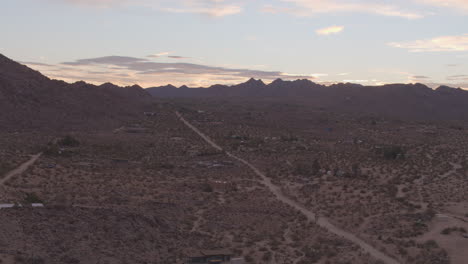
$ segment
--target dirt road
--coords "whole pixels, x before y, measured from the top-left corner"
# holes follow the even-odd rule
[[[253,165],[247,161],[229,152],[225,151],[228,156],[242,163],[251,169],[255,174],[261,178],[261,183],[265,185],[276,197],[279,200],[289,205],[300,212],[310,220],[315,222],[332,233],[342,237],[358,245],[366,252],[375,258],[380,260],[387,264],[398,264],[399,262],[375,248],[355,235],[340,228],[334,225],[325,217],[320,217],[316,219],[316,214],[309,210],[299,203],[291,199],[283,194],[278,186],[274,185],[269,178]],[[175,113],[181,121],[214,148],[223,152],[223,148],[218,145],[207,136],[191,124],[178,112]]]
[[[43,153],[38,153],[40,154],[33,155],[32,154],[31,159],[20,165],[20,166],[13,170],[9,172],[1,179],[0,180],[0,186],[2,185],[14,176],[18,175],[24,172],[25,171],[39,159],[42,154]]]

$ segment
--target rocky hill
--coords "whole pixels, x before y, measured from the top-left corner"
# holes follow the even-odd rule
[[[21,129],[71,129],[94,128],[120,122],[142,113],[145,104],[153,98],[140,86],[119,87],[109,83],[97,86],[81,82],[70,84],[62,81],[52,80],[35,71],[0,54],[0,122],[3,128],[16,130]]]

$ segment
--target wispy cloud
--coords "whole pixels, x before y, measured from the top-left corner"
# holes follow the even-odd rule
[[[458,11],[468,12],[468,1],[466,0],[415,0],[418,2],[427,4],[437,6],[445,7],[454,9]]]
[[[170,52],[162,52],[154,54],[153,54],[146,56],[149,58],[158,58],[164,56],[166,56],[172,53]]]
[[[280,5],[282,6],[268,5],[264,6],[262,10],[263,12],[272,13],[289,13],[300,16],[308,16],[331,13],[343,13],[347,12],[358,13],[368,13],[386,16],[401,17],[409,19],[416,19],[424,17],[425,13],[408,10],[397,5],[392,4],[376,3],[376,1],[360,0],[355,1],[339,0],[279,0],[282,2],[288,4],[288,6]]]
[[[404,42],[393,42],[387,44],[393,47],[407,49],[411,52],[438,52],[461,51],[468,51],[468,34],[464,34],[457,36],[444,36],[438,37],[431,39],[419,40]]]
[[[411,79],[430,79],[430,77],[421,75],[414,75],[416,76],[411,76]]]
[[[344,26],[330,26],[332,27],[328,27],[316,30],[316,33],[319,35],[325,35],[336,34],[342,32],[344,30]]]
[[[131,57],[117,56],[106,56],[97,58],[81,59],[54,65],[49,65],[33,63],[27,63],[27,65],[42,72],[52,78],[61,79],[73,82],[73,81],[84,80],[93,83],[111,82],[122,85],[129,85],[137,83],[143,86],[155,86],[170,83],[177,85],[188,84],[198,86],[204,86],[219,83],[225,83],[232,84],[242,82],[251,77],[260,78],[267,82],[279,78],[290,80],[297,79],[314,79],[320,76],[326,76],[323,74],[294,74],[277,71],[268,71],[237,68],[230,68],[180,62],[176,63],[171,63],[155,62],[148,59]]]
[[[84,6],[102,8],[109,8],[121,6],[137,6],[150,8],[161,11],[176,13],[192,13],[210,16],[213,17],[220,17],[237,14],[242,11],[242,6],[239,1],[227,0],[53,0],[59,2],[65,2]]]
[[[127,67],[125,66],[131,65],[135,63],[147,62],[148,60],[146,59],[130,57],[120,56],[105,56],[107,57],[103,57],[88,59],[81,59],[71,62],[65,62],[62,64],[71,65],[80,65],[101,64],[106,64],[122,66]]]
[[[175,55],[170,55],[172,56],[168,56],[168,58],[175,59],[190,59],[190,57],[179,56]]]
[[[449,76],[448,75],[447,80],[454,81],[468,81],[468,75],[451,75],[453,76]]]
[[[243,10],[239,4],[232,4],[224,3],[228,1],[222,0],[191,0],[189,1],[182,1],[183,5],[172,7],[164,7],[160,9],[168,12],[179,13],[196,13],[213,17],[220,17],[237,14]]]

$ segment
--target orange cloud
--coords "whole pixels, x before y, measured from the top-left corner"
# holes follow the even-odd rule
[[[319,35],[324,35],[337,34],[343,31],[344,30],[344,26],[333,26],[329,27],[323,28],[315,31]]]

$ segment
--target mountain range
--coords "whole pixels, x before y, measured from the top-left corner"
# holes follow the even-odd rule
[[[112,127],[140,116],[158,98],[184,98],[188,99],[205,98],[239,100],[270,100],[276,102],[284,102],[293,101],[328,110],[387,116],[398,118],[431,121],[461,120],[468,121],[468,91],[444,86],[432,89],[422,84],[391,84],[380,86],[366,86],[349,83],[342,83],[326,86],[307,80],[286,81],[278,79],[267,85],[263,81],[252,79],[234,86],[216,85],[206,88],[191,88],[184,86],[178,88],[171,85],[144,89],[138,86],[121,87],[108,83],[97,86],[80,81],[70,84],[63,81],[49,79],[40,73],[10,59],[0,54],[0,127],[4,129],[18,130],[51,129],[96,129],[100,127]]]
[[[349,83],[341,83],[328,86],[318,84],[306,79],[293,81],[286,81],[278,79],[267,85],[261,80],[250,79],[246,82],[234,86],[216,85],[206,88],[189,88],[185,86],[178,88],[170,85],[145,89],[153,96],[163,98],[229,98],[238,100],[263,99],[294,101],[301,102],[315,106],[337,111],[356,112],[369,114],[390,116],[396,118],[426,120],[468,120],[468,91],[458,88],[443,86],[433,89],[423,84],[391,84],[380,86],[366,86]]]

